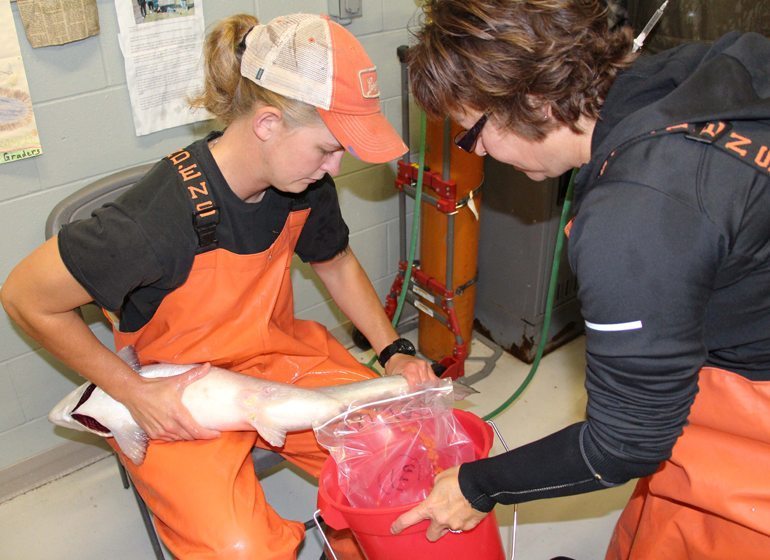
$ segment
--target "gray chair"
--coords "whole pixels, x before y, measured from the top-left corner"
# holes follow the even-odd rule
[[[83,187],[65,198],[56,205],[48,216],[45,227],[45,234],[46,240],[59,232],[62,226],[73,221],[90,217],[92,211],[115,199],[134,184],[152,168],[152,164],[145,164],[126,169],[106,176]]]
[[[73,221],[90,217],[92,211],[113,200],[135,183],[151,169],[152,163],[129,168],[106,176],[83,187],[65,198],[54,207],[47,219],[45,229],[46,239],[56,235],[62,226]],[[124,488],[131,486],[157,560],[164,560],[164,554],[153,525],[148,507],[131,483],[127,472],[118,459],[120,474]],[[280,454],[255,447],[252,452],[255,471],[259,477],[285,460]],[[315,526],[312,520],[305,523],[307,529]]]

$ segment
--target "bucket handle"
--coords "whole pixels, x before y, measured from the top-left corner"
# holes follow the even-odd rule
[[[326,548],[330,551],[333,560],[338,560],[334,551],[329,541],[321,524],[320,518],[321,510],[317,509],[313,514],[313,519],[325,544]]]
[[[514,504],[513,526],[511,532],[510,548],[511,554],[511,560],[515,560],[515,549],[516,539],[518,504]],[[506,452],[510,451],[509,447],[502,434],[496,425],[493,420],[487,420],[487,422],[492,428],[503,447]]]

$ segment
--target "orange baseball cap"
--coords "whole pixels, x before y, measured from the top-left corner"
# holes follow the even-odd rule
[[[241,63],[241,74],[258,85],[283,96],[310,104],[316,108],[327,127],[346,150],[361,160],[372,163],[382,163],[401,157],[408,149],[393,127],[381,112],[376,68],[360,43],[349,31],[326,16],[307,14],[294,14],[275,18],[265,25],[257,25],[246,35]]]

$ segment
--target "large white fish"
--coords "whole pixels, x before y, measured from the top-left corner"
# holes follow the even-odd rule
[[[264,380],[212,366],[208,374],[188,385],[182,396],[182,401],[195,420],[204,427],[221,431],[256,431],[271,445],[279,447],[283,445],[286,433],[309,429],[326,421],[354,406],[409,393],[409,389],[406,379],[400,375],[383,377],[342,385],[305,389],[289,384]],[[64,427],[91,432],[104,437],[114,437],[121,450],[138,466],[144,461],[149,437],[134,420],[127,408],[92,383],[85,383],[70,393],[51,410],[48,417],[51,422]],[[200,364],[179,365],[163,363],[140,367],[134,348],[126,347],[117,354],[142,376],[150,378],[168,377],[181,374]],[[477,391],[461,383],[452,383],[455,400]]]

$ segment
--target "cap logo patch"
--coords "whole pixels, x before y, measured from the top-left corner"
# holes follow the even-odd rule
[[[379,98],[380,94],[380,90],[377,81],[376,67],[364,69],[359,71],[359,80],[362,94],[365,99]]]

